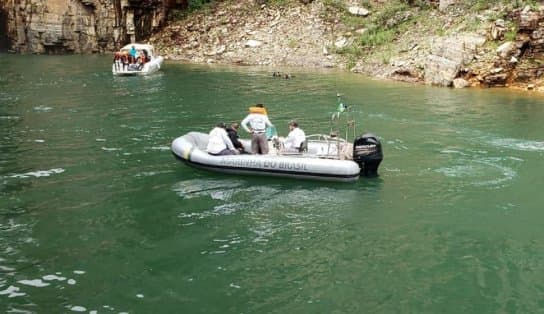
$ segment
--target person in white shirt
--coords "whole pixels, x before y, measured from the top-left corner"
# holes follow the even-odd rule
[[[250,112],[250,114],[243,119],[241,123],[242,126],[247,132],[252,134],[251,147],[253,154],[268,154],[269,149],[268,146],[268,141],[266,135],[266,127],[268,126],[272,127],[273,125],[269,120],[267,115],[263,113],[257,112]],[[262,108],[263,112],[265,112],[264,105],[262,104],[258,104],[254,107],[258,108]]]
[[[294,120],[291,120],[288,125],[290,131],[287,137],[283,141],[283,152],[300,152],[301,145],[306,139],[305,132],[298,127],[298,122]]]
[[[224,123],[218,123],[216,127],[210,131],[209,135],[209,139],[207,147],[207,152],[212,155],[228,155],[237,154],[237,151],[231,141],[226,131],[226,127]]]

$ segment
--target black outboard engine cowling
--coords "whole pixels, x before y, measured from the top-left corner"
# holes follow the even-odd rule
[[[361,175],[368,177],[374,177],[378,175],[378,169],[379,165],[383,159],[383,156],[381,144],[376,135],[370,133],[366,133],[354,139],[353,148],[353,160],[358,163],[361,170]]]

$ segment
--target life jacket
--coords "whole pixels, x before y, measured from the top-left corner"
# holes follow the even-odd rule
[[[257,113],[267,115],[267,113],[266,108],[253,106],[251,107],[249,107],[249,113]]]

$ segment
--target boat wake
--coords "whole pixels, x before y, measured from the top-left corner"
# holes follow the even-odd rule
[[[14,174],[6,176],[8,178],[25,178],[36,177],[34,178],[43,177],[48,177],[52,175],[62,173],[66,170],[62,168],[53,168],[55,169],[33,171],[20,174]]]
[[[494,146],[506,148],[515,150],[526,151],[544,151],[544,141],[537,141],[520,139],[506,138],[498,138],[489,140],[489,143]]]
[[[172,190],[183,199],[192,200],[193,205],[198,198],[200,206],[196,206],[179,214],[179,218],[200,219],[207,218],[212,216],[227,215],[235,213],[241,210],[248,212],[272,210],[288,210],[295,209],[304,211],[308,208],[337,208],[345,203],[349,203],[351,199],[357,195],[357,191],[351,190],[336,190],[328,187],[310,188],[305,186],[295,187],[286,187],[282,185],[249,185],[247,181],[237,180],[194,179],[179,182],[173,186]]]
[[[503,186],[516,177],[517,173],[512,163],[518,163],[523,160],[511,157],[489,157],[475,156],[469,153],[452,150],[443,150],[443,154],[456,154],[455,165],[450,165],[438,168],[433,171],[449,178],[464,181],[460,185],[467,186],[465,185],[497,188]]]
[[[243,181],[227,180],[207,180],[193,179],[195,180],[182,181],[176,184],[173,189],[179,196],[185,199],[197,198],[199,197],[208,196],[213,199],[226,199],[225,197],[220,195],[226,195],[228,191],[240,187],[245,183]]]

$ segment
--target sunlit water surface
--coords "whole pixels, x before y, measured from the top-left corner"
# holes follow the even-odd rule
[[[535,313],[544,311],[544,195],[543,191],[544,163],[544,99],[538,95],[501,90],[455,90],[368,80],[362,76],[334,71],[186,65],[167,63],[159,74],[148,77],[111,77],[109,56],[26,56],[0,55],[0,312],[179,313]],[[358,132],[372,131],[381,138],[385,156],[378,177],[347,184],[222,175],[190,168],[175,160],[168,149],[172,139],[189,131],[208,131],[217,122],[241,121],[251,103],[266,103],[271,120],[285,136],[289,119],[297,118],[307,134],[328,132],[330,115],[336,108],[336,93],[353,106]],[[272,71],[288,72],[295,76],[291,80],[272,78]]]

